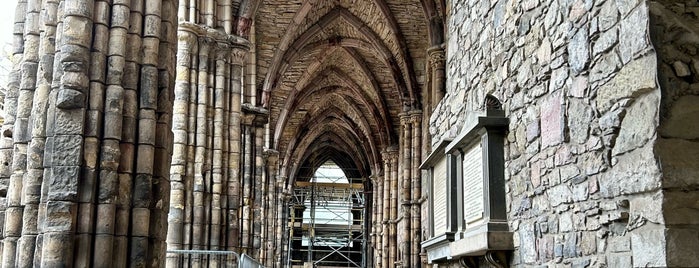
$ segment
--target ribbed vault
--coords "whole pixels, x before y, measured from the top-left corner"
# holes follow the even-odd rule
[[[279,153],[278,175],[287,193],[292,192],[296,181],[309,181],[319,166],[329,161],[335,162],[352,182],[363,184],[370,200],[367,214],[383,205],[370,203],[391,196],[391,214],[384,215],[387,220],[397,218],[399,185],[418,194],[400,193],[400,202],[408,202],[420,194],[419,185],[412,189],[409,181],[419,181],[419,174],[412,171],[419,163],[421,146],[424,96],[433,81],[430,48],[437,47],[443,42],[443,29],[442,25],[443,3],[430,0],[373,0],[369,1],[337,0],[312,0],[300,1],[275,0],[261,2],[255,16],[254,33],[257,95],[261,96],[258,104],[269,112],[268,147]],[[378,215],[365,228],[373,228],[387,237],[381,247],[385,261],[403,260],[416,263],[418,246],[405,247],[401,257],[397,256],[399,242],[410,240],[419,241],[419,223],[406,222],[410,218],[406,213],[404,222],[391,224],[391,236],[388,227]],[[395,236],[396,228],[402,228],[407,235],[401,239]],[[387,186],[385,195],[376,183]],[[425,100],[434,104],[434,98]],[[378,178],[375,183],[368,178]]]
[[[310,174],[327,159],[333,159],[341,168],[348,157],[354,171],[365,178],[381,170],[383,163],[381,151],[398,143],[400,114],[421,108],[421,91],[424,85],[426,50],[430,45],[425,6],[436,7],[431,1],[374,1],[263,1],[259,8],[255,27],[257,44],[257,63],[264,68],[258,68],[258,84],[262,90],[262,103],[270,112],[271,147],[280,152],[281,174],[293,182],[294,178]],[[345,172],[352,173],[347,166]]]

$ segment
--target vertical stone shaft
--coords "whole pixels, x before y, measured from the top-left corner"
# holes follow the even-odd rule
[[[13,66],[8,78],[7,89],[5,93],[4,106],[4,120],[1,131],[0,142],[0,191],[5,192],[0,197],[0,221],[4,225],[3,232],[0,233],[0,251],[2,263],[2,267],[13,267],[16,257],[16,249],[17,241],[21,233],[21,215],[17,213],[22,210],[18,207],[17,196],[12,194],[12,188],[9,188],[10,184],[16,189],[16,185],[12,183],[11,177],[14,172],[13,163],[14,139],[12,133],[16,120],[16,116],[19,92],[19,84],[21,79],[20,70],[20,65],[17,64]],[[21,58],[24,52],[23,37],[26,15],[25,17],[27,4],[26,0],[19,0],[15,9],[13,39],[13,57]],[[11,197],[14,199],[12,204],[8,203]]]
[[[446,79],[446,74],[445,70],[446,66],[445,62],[445,52],[444,48],[440,45],[428,48],[428,54],[431,67],[432,71],[432,86],[431,84],[432,92],[432,101],[431,105],[430,110],[435,107],[444,96],[445,91]]]
[[[389,224],[390,229],[389,238],[389,266],[394,267],[398,257],[397,253],[397,230],[398,208],[399,191],[398,186],[399,172],[398,151],[392,151],[390,155],[391,183],[390,198],[391,200]]]
[[[138,160],[136,164],[136,174],[133,180],[131,231],[129,239],[130,253],[130,267],[145,267],[151,254],[149,240],[151,235],[149,226],[151,222],[151,202],[153,202],[154,167],[155,153],[156,113],[158,90],[158,56],[160,44],[161,16],[162,2],[152,1],[146,1],[144,8],[144,19],[142,46],[144,56],[139,70],[141,78],[138,95],[138,107],[137,118],[138,122],[136,154]]]
[[[224,160],[225,136],[228,131],[228,125],[225,119],[228,106],[227,89],[227,64],[229,47],[227,43],[218,41],[215,58],[215,79],[213,129],[212,179],[211,202],[211,228],[210,235],[211,239],[210,244],[210,249],[215,250],[219,250],[222,242],[222,232],[226,227],[222,227],[223,222],[222,215],[222,192],[224,184],[224,167],[226,164]]]
[[[230,121],[231,131],[229,137],[230,148],[229,157],[228,198],[228,224],[229,232],[227,246],[228,250],[233,250],[238,251],[240,246],[239,240],[240,228],[239,209],[241,204],[240,200],[241,194],[241,182],[240,178],[241,164],[241,101],[242,73],[243,63],[246,51],[241,48],[234,48],[231,52],[231,58],[232,62],[230,84],[231,82],[230,100],[231,98]]]
[[[384,197],[383,193],[384,191],[384,174],[377,175],[376,184],[377,188],[375,192],[377,203],[374,207],[377,209],[375,210],[376,218],[375,224],[376,230],[376,241],[375,245],[376,251],[376,265],[373,267],[381,267],[383,258],[383,242],[384,244],[383,235],[383,219]]]
[[[3,267],[58,266],[124,266],[128,263],[137,266],[160,265],[159,257],[164,253],[160,233],[147,230],[164,230],[163,208],[167,211],[168,199],[159,197],[169,194],[169,183],[163,182],[163,175],[168,173],[170,133],[172,56],[171,48],[174,43],[171,36],[160,36],[175,29],[169,23],[175,19],[176,2],[168,1],[149,1],[133,0],[129,4],[102,0],[33,0],[19,5],[27,24],[22,24],[24,53],[19,71],[11,81],[20,81],[15,90],[11,84],[9,97],[17,100],[17,114],[11,114],[9,122],[15,130],[13,145],[15,151],[12,180],[21,179],[9,187],[8,206],[17,206],[16,212],[7,211],[5,244],[9,250],[4,250]],[[143,207],[146,217],[128,217],[132,199],[136,210]],[[128,237],[141,236],[140,243],[131,243],[131,256],[127,254]],[[139,167],[134,171],[134,146],[138,143]],[[150,210],[156,211],[156,217],[148,218]],[[150,183],[149,175],[156,179],[155,185]],[[142,62],[138,61],[141,51],[144,56]],[[162,30],[161,24],[172,28]],[[136,116],[141,118],[136,128]]]
[[[241,131],[242,127],[241,120],[241,101],[240,97],[242,84],[242,76],[243,62],[245,58],[246,49],[239,47],[234,47],[231,52],[231,76],[230,81],[231,85],[230,96],[231,103],[230,120],[229,124],[231,131],[229,140],[230,144],[229,160],[228,195],[228,246],[229,250],[233,250],[238,251],[240,246],[240,218],[239,218],[241,190],[241,182],[240,171],[242,167],[240,162],[241,154]]]
[[[367,260],[373,264],[375,263],[374,257],[377,256],[375,249],[377,240],[376,239],[376,219],[377,215],[376,210],[378,204],[376,191],[377,187],[376,176],[373,175],[369,177],[369,179],[372,187],[371,200],[370,206],[367,206],[371,214],[368,220],[370,223],[371,229],[366,231],[369,232],[369,237],[367,240],[368,245],[370,245],[366,248],[372,252],[369,256],[372,256],[372,258]]]
[[[421,232],[421,208],[420,201],[422,197],[421,194],[421,175],[419,167],[421,164],[421,143],[422,139],[421,124],[422,113],[419,111],[414,111],[411,115],[412,131],[413,131],[411,148],[412,156],[411,184],[412,188],[411,193],[412,194],[411,201],[410,236],[409,240],[411,244],[410,249],[411,267],[420,267],[420,242],[422,241]]]
[[[130,11],[127,33],[125,51],[125,60],[122,77],[123,97],[123,107],[121,113],[120,156],[118,170],[118,179],[117,196],[115,204],[115,220],[111,264],[116,267],[125,267],[129,262],[128,258],[129,254],[128,247],[130,234],[129,230],[131,214],[133,175],[135,171],[136,147],[138,143],[137,138],[138,97],[140,85],[139,73],[142,60],[143,31],[142,27],[144,19],[144,1],[133,1],[129,7]],[[119,124],[118,121],[112,124]]]
[[[152,214],[150,225],[150,238],[153,242],[149,249],[152,253],[149,257],[151,265],[162,267],[165,261],[167,220],[168,216],[171,185],[169,180],[172,152],[173,135],[172,131],[172,121],[174,94],[175,62],[177,38],[177,4],[176,0],[163,0],[162,4],[161,21],[161,34],[168,33],[161,37],[158,58],[158,78],[157,83],[158,89],[157,93],[155,155],[153,163],[154,167],[153,200],[150,207]]]
[[[48,188],[44,234],[42,240],[40,265],[45,267],[62,266],[72,266],[74,261],[73,249],[76,242],[74,235],[78,226],[77,212],[78,208],[77,197],[80,181],[79,175],[83,158],[85,125],[83,116],[86,110],[86,98],[89,94],[89,71],[93,21],[94,1],[63,1],[63,23],[62,36],[55,41],[60,50],[54,76],[59,84],[56,92],[51,93],[53,101],[47,124],[47,150],[50,159],[45,165],[51,168],[51,174],[48,180]]]
[[[187,142],[185,180],[184,186],[186,190],[185,203],[185,219],[183,243],[184,249],[192,249],[194,241],[193,234],[194,187],[196,144],[197,117],[198,109],[197,99],[199,78],[199,61],[200,39],[198,34],[195,38],[196,46],[192,55],[190,71],[189,103],[188,105],[189,109],[187,119],[188,128],[187,133]],[[179,28],[183,28],[182,23]]]
[[[244,164],[243,165],[243,182],[241,183],[243,195],[242,198],[242,215],[241,253],[251,253],[252,233],[251,234],[252,208],[252,175],[253,138],[252,140],[253,133],[251,124],[244,124],[243,145],[244,148],[243,153]],[[249,120],[247,115],[246,121]]]
[[[119,187],[119,175],[118,170],[120,165],[124,98],[123,78],[125,66],[127,35],[130,19],[131,7],[121,4],[110,5],[107,1],[95,2],[96,8],[94,31],[95,45],[92,55],[92,65],[100,67],[91,69],[91,88],[87,116],[89,121],[94,123],[95,127],[89,129],[85,134],[85,159],[87,159],[83,173],[86,183],[81,185],[79,218],[91,218],[96,214],[94,226],[80,226],[78,230],[78,239],[86,246],[90,246],[90,234],[95,232],[95,241],[92,248],[81,248],[79,252],[80,256],[76,259],[76,266],[107,266],[112,263],[113,257],[116,215]],[[90,251],[96,255],[90,264]],[[91,204],[97,202],[96,207]]]
[[[260,259],[266,267],[274,267],[275,242],[279,239],[276,235],[276,219],[275,215],[277,211],[277,200],[279,196],[276,190],[276,169],[278,154],[275,150],[266,150],[265,153],[266,159],[266,163],[265,167],[266,171],[263,175],[263,180],[265,184],[265,189],[263,193],[265,207],[264,205],[263,222],[264,225],[261,234],[263,238],[262,250]]]
[[[219,16],[220,24],[223,28],[226,34],[232,34],[233,16],[233,12],[232,1],[230,0],[219,0],[219,6],[218,10],[220,14]]]
[[[411,243],[410,239],[411,213],[411,175],[413,169],[412,160],[412,131],[413,125],[409,114],[405,114],[401,116],[401,123],[403,127],[401,144],[402,150],[401,156],[402,166],[402,176],[401,200],[400,202],[402,215],[401,220],[402,223],[401,236],[398,240],[401,242],[402,254],[401,258],[403,267],[412,267],[410,261],[410,247]]]
[[[287,243],[284,243],[281,241],[287,241],[285,237],[286,232],[284,232],[285,220],[285,211],[289,211],[286,205],[288,204],[287,200],[288,196],[284,191],[284,186],[286,182],[286,176],[278,176],[276,182],[276,196],[278,200],[276,204],[276,216],[275,220],[276,230],[276,241],[283,244],[282,245],[278,244],[275,245],[275,257],[274,262],[280,264],[285,258]],[[276,165],[275,166],[275,172],[272,174],[277,174]]]
[[[23,207],[23,213],[14,215],[22,217],[22,224],[16,227],[21,229],[21,237],[17,242],[17,267],[32,267],[39,230],[38,221],[43,173],[43,155],[45,140],[45,132],[46,108],[51,79],[53,57],[40,57],[40,55],[47,53],[53,54],[53,44],[43,37],[55,35],[55,29],[51,31],[56,22],[48,20],[40,21],[39,12],[41,8],[41,1],[27,1],[26,6],[26,24],[24,28],[25,38],[24,42],[25,50],[20,66],[22,80],[19,85],[19,100],[17,110],[16,119],[24,124],[25,116],[29,116],[28,121],[33,123],[31,129],[21,130],[22,136],[15,148],[20,148],[26,142],[26,160],[25,164],[26,170],[23,174],[23,181],[21,185],[15,184],[9,190],[17,189],[17,186],[21,187],[21,203]],[[12,164],[15,169],[21,166]],[[52,11],[47,9],[44,14]]]
[[[196,111],[195,137],[194,144],[195,148],[194,165],[194,173],[192,189],[193,195],[192,214],[192,249],[203,250],[205,228],[205,206],[204,208],[205,183],[207,144],[207,132],[208,134],[207,120],[208,80],[208,61],[211,41],[206,37],[199,38],[198,69],[196,101],[197,106]]]
[[[382,262],[383,268],[387,268],[389,265],[389,239],[390,229],[389,224],[390,220],[391,202],[390,194],[391,184],[391,177],[390,155],[388,151],[384,151],[383,156],[384,167],[383,188],[383,205],[382,222]]]
[[[264,126],[260,121],[258,120],[261,118],[256,118],[254,138],[255,146],[255,159],[254,178],[254,191],[253,230],[252,228],[253,236],[253,252],[252,256],[260,261],[260,250],[262,246],[261,234],[263,221],[262,216],[262,205],[265,198],[263,194],[263,189],[264,185],[262,181],[262,175],[265,165],[263,157]],[[257,117],[263,117],[258,115]]]
[[[193,51],[197,47],[197,34],[185,29],[178,30],[178,45],[175,90],[175,99],[173,107],[173,130],[174,134],[173,149],[173,155],[171,167],[171,204],[169,213],[167,242],[170,249],[184,249],[184,234],[186,195],[189,190],[185,182],[186,172],[188,160],[187,158],[188,142],[188,120],[190,97],[190,68],[192,68],[192,62],[194,55]],[[168,260],[168,266],[177,264]],[[174,258],[178,256],[171,256]]]
[[[256,82],[257,63],[256,50],[255,29],[254,24],[251,27],[249,38],[252,45],[250,49],[249,56],[247,57],[245,69],[245,85],[247,101],[253,105],[257,105]]]
[[[268,156],[267,152],[263,152],[262,157],[263,170],[260,175],[261,175],[261,194],[259,198],[261,203],[260,210],[260,230],[259,234],[260,238],[260,244],[258,258],[262,264],[266,263],[267,257],[267,242],[269,237],[267,221],[268,217],[267,213],[269,204],[268,199],[269,192],[268,187],[269,176],[268,171]],[[265,134],[261,131],[260,131],[263,135]]]

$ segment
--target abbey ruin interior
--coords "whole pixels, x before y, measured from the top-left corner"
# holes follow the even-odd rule
[[[699,2],[684,0],[19,0],[14,17],[13,68],[4,98],[5,116],[0,133],[0,262],[3,267],[216,267],[190,259],[192,252],[233,252],[250,257],[268,267],[699,267]]]

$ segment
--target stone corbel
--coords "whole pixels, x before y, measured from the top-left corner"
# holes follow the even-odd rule
[[[507,258],[507,253],[504,251],[488,251],[483,257],[482,255],[483,260],[491,267],[498,268],[508,268],[509,266]],[[466,256],[459,259],[459,263],[461,267],[468,268],[475,268],[479,267],[479,260],[482,256]]]

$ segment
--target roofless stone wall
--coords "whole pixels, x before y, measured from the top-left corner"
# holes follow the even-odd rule
[[[487,93],[502,99],[510,124],[506,144],[506,188],[508,217],[516,248],[509,262],[515,266],[564,264],[576,267],[609,267],[698,265],[694,262],[675,262],[675,258],[692,258],[688,251],[680,257],[670,251],[689,247],[696,237],[676,241],[670,238],[696,233],[696,217],[668,216],[676,209],[693,216],[689,200],[696,200],[696,166],[683,158],[697,159],[696,128],[684,118],[688,110],[696,122],[696,107],[694,86],[696,46],[686,47],[672,40],[696,41],[696,30],[683,30],[694,35],[687,37],[673,36],[671,29],[661,29],[660,48],[653,46],[650,41],[649,10],[663,9],[659,3],[635,0],[619,1],[546,0],[504,1],[454,0],[448,5],[447,93],[429,121],[433,145],[442,138],[459,134],[467,110],[479,110]],[[670,1],[671,15],[681,21],[697,10],[686,3]],[[678,156],[668,152],[688,151]],[[667,15],[657,15],[662,22]],[[662,187],[672,187],[664,192]]]

